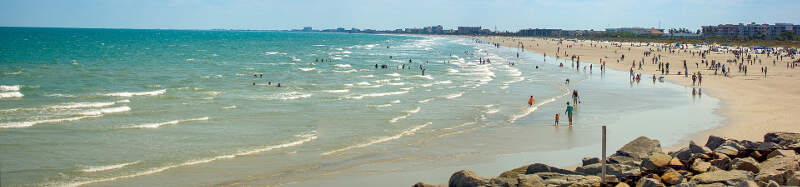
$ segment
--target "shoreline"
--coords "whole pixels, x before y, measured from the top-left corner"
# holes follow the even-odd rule
[[[704,78],[703,85],[695,88],[705,88],[706,94],[721,100],[720,109],[713,111],[725,117],[721,125],[689,135],[676,145],[690,142],[705,143],[705,138],[712,134],[729,138],[755,141],[760,139],[762,134],[779,131],[788,132],[800,132],[800,126],[791,124],[799,118],[787,116],[781,116],[776,112],[785,111],[792,111],[800,103],[795,95],[800,94],[800,89],[780,86],[795,85],[791,83],[800,83],[800,79],[792,77],[793,69],[785,69],[780,65],[792,61],[789,57],[772,65],[765,63],[769,73],[766,79],[759,75],[757,63],[750,65],[752,73],[745,76],[738,72],[731,72],[731,77],[714,76],[712,71],[702,68],[692,67],[693,63],[699,63],[702,59],[698,56],[691,55],[678,49],[679,53],[655,52],[661,55],[662,62],[671,62],[676,71],[681,70],[680,63],[682,59],[687,61],[689,72],[702,72]],[[645,57],[642,53],[650,48],[658,48],[651,46],[631,47],[630,45],[619,48],[615,47],[608,47],[610,42],[600,43],[593,41],[565,41],[560,45],[551,38],[493,36],[495,37],[477,37],[487,42],[496,43],[506,47],[521,48],[515,44],[522,44],[525,50],[529,50],[541,54],[553,55],[558,46],[569,55],[583,56],[583,62],[599,65],[598,58],[606,62],[606,67],[625,72],[629,70],[630,61],[617,63],[618,55],[623,53],[626,59],[645,59],[644,70],[638,71],[634,69],[634,73],[642,73],[642,77],[650,78],[650,75],[656,74],[657,65],[649,63],[651,57]],[[666,81],[683,86],[696,87],[691,85],[690,79],[673,74],[664,75]],[[722,62],[727,59],[735,58],[731,53],[713,53],[708,56],[707,61],[712,59]],[[759,54],[757,58],[770,63],[772,59]],[[787,99],[768,99],[783,94]],[[786,108],[774,108],[774,104],[790,106]],[[623,52],[617,54],[609,52],[614,48]],[[668,146],[667,150],[677,149],[677,146]],[[593,44],[608,48],[588,47]],[[764,109],[773,113],[761,113]],[[570,60],[559,55],[559,59]],[[762,92],[754,91],[762,89],[767,91]],[[763,123],[750,126],[759,121]],[[573,45],[567,49],[565,45]],[[624,52],[625,47],[630,50]],[[729,65],[732,63],[723,63]]]

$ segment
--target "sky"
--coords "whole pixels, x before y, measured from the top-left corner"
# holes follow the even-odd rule
[[[338,27],[382,30],[440,25],[452,30],[458,26],[477,26],[502,31],[515,31],[528,28],[590,29],[599,30],[616,27],[647,27],[678,28],[698,29],[702,26],[732,23],[789,23],[800,24],[800,0],[458,0],[246,0],[0,0],[0,26],[27,27],[131,28],[156,29],[266,29],[270,30],[299,29],[305,26],[321,29]]]

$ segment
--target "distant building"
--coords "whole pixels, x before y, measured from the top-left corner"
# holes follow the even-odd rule
[[[480,34],[481,31],[481,27],[467,27],[459,26],[455,33],[458,34]]]
[[[336,32],[346,32],[346,29],[344,28],[338,28],[337,27]]]
[[[724,37],[743,36],[757,36],[762,35],[769,39],[771,39],[779,35],[785,31],[793,32],[794,35],[800,36],[800,25],[796,25],[789,23],[777,23],[773,25],[765,24],[757,24],[754,22],[750,22],[752,23],[746,25],[741,23],[737,24],[722,24],[715,26],[702,26],[702,32],[704,36],[720,36]]]
[[[606,32],[611,33],[631,33],[639,35],[663,35],[664,33],[664,29],[657,29],[653,28],[647,29],[649,28],[635,27],[624,27],[622,28],[608,28],[607,27]]]
[[[519,33],[520,36],[561,36],[562,32],[562,30],[560,29],[540,29],[536,28],[538,29],[528,29],[520,30]]]
[[[309,32],[313,31],[313,28],[312,27],[305,27],[301,30],[305,32]]]

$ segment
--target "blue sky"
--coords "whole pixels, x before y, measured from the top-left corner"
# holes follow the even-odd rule
[[[0,26],[69,27],[112,28],[214,29],[294,29],[312,25],[315,29],[343,27],[386,29],[443,25],[446,29],[458,26],[480,26],[514,31],[526,28],[601,29],[611,27],[657,27],[660,21],[663,28],[681,28],[698,29],[703,25],[714,25],[722,23],[769,23],[784,22],[800,24],[800,0],[464,0],[458,1],[428,0],[198,0],[0,0]]]

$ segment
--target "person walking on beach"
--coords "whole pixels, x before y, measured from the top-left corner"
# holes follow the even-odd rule
[[[534,96],[530,96],[529,100],[528,101],[529,106],[532,106],[535,100],[533,97]]]
[[[573,110],[574,110],[573,106],[570,105],[570,102],[565,103],[567,104],[566,111],[565,109],[565,114],[567,114],[569,122],[569,125],[572,126],[573,124]]]

